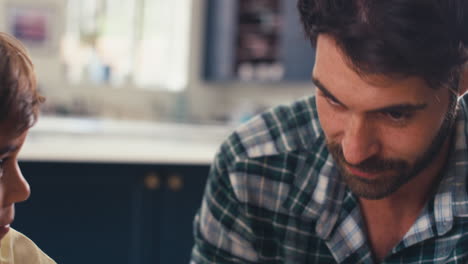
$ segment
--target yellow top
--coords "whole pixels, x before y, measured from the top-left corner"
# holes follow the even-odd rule
[[[0,242],[0,264],[56,264],[56,262],[54,261],[43,252],[28,238],[24,235],[17,231],[11,228],[7,234]]]

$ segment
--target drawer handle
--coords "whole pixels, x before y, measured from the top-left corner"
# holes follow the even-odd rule
[[[160,176],[158,174],[154,173],[150,173],[146,175],[144,179],[144,184],[147,189],[152,190],[156,190],[160,188],[161,184]]]
[[[183,179],[180,175],[176,174],[174,174],[169,176],[167,182],[169,189],[175,192],[180,191],[183,187],[184,183]]]

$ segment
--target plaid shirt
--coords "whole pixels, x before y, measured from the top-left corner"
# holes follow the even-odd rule
[[[286,106],[277,107],[255,118],[235,131],[221,147],[212,166],[200,211],[195,218],[194,225],[195,245],[192,252],[192,263],[374,263],[366,237],[364,225],[357,199],[339,178],[336,166],[326,147],[325,137],[319,123],[314,96]],[[384,259],[382,263],[468,263],[468,198],[467,194],[468,152],[467,138],[468,134],[468,97],[459,100],[460,107],[455,128],[456,138],[450,152],[447,168],[435,194],[427,203],[421,214],[403,238]]]

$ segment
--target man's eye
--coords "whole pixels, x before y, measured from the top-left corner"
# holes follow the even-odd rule
[[[398,122],[400,122],[408,120],[411,116],[411,115],[412,114],[403,112],[395,111],[387,111],[389,112],[384,112],[385,115],[393,121]]]
[[[337,102],[337,101],[332,98],[328,97],[326,97],[326,99],[328,102],[330,104],[334,106],[341,106],[341,104]]]
[[[4,163],[6,159],[0,159],[0,177],[2,177],[4,172]]]

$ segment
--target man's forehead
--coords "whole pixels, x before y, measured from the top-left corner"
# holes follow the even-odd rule
[[[317,80],[333,94],[345,91],[353,93],[366,93],[364,95],[372,95],[386,97],[418,98],[431,96],[438,94],[438,90],[445,90],[443,89],[432,89],[429,85],[423,78],[414,76],[403,76],[400,74],[366,74],[361,72],[357,72],[348,59],[339,48],[334,40],[330,36],[324,35],[320,35],[318,41],[316,59],[312,77],[316,82]]]

